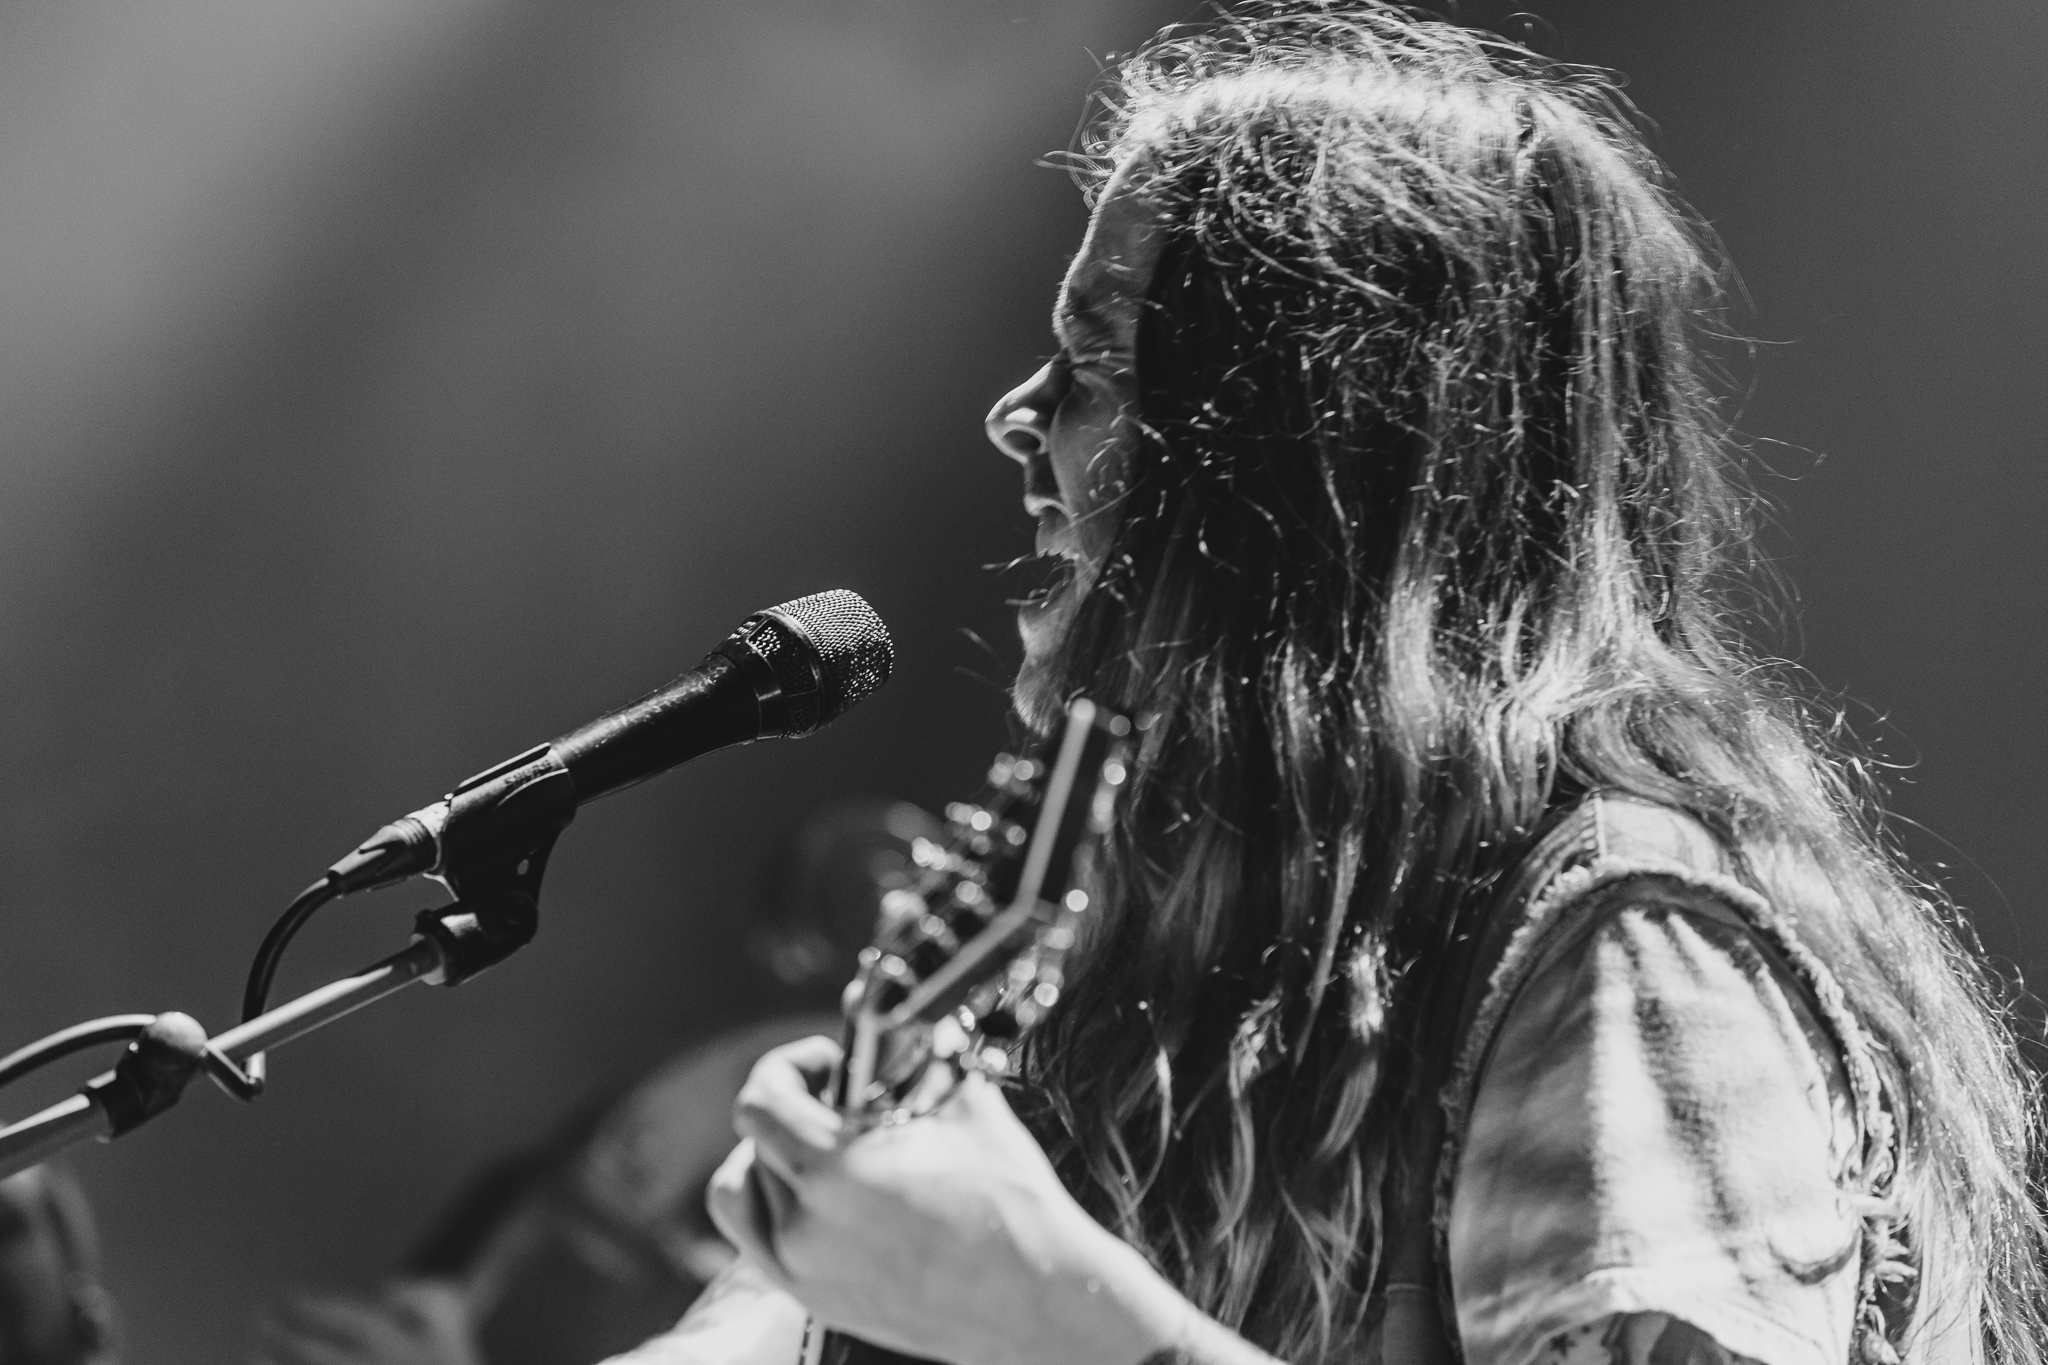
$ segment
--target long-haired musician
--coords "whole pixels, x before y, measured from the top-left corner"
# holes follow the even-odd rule
[[[712,1185],[713,1212],[752,1268],[647,1358],[793,1350],[800,1311],[884,1348],[973,1365],[1247,1359],[1471,1361],[1470,1365],[2042,1361],[2048,1297],[2042,1215],[2031,1180],[2037,1100],[1975,964],[1871,833],[1871,801],[1814,716],[1737,635],[1747,510],[1697,346],[1718,267],[1606,84],[1458,28],[1375,7],[1252,5],[1201,31],[1168,34],[1118,68],[1091,146],[1093,219],[1054,310],[1058,356],[990,413],[990,438],[1019,465],[1053,586],[1023,611],[1019,710],[1043,726],[1071,693],[1154,716],[1097,901],[1104,909],[1069,993],[1025,1048],[1013,1093],[975,1078],[936,1116],[847,1138],[816,1091],[836,1052],[821,1040],[764,1059],[737,1110],[745,1142]]]

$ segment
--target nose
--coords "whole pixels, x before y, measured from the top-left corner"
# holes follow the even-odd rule
[[[1048,363],[1022,384],[999,399],[985,418],[985,431],[992,444],[1010,458],[1026,465],[1035,457],[1045,455],[1049,445],[1051,424],[1065,384],[1063,373],[1055,363]]]

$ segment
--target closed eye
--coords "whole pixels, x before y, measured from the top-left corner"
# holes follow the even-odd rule
[[[1126,351],[1118,348],[1102,348],[1091,350],[1063,350],[1054,362],[1067,374],[1109,379],[1123,379],[1134,371],[1133,357]]]

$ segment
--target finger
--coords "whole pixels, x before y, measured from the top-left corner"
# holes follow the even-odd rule
[[[821,1094],[843,1055],[843,1050],[836,1040],[820,1035],[814,1035],[776,1047],[767,1055],[781,1058],[803,1074],[813,1095]]]
[[[745,1258],[758,1267],[778,1288],[794,1293],[790,1275],[776,1253],[776,1210],[766,1187],[755,1179],[754,1143],[743,1140],[714,1173],[706,1189],[706,1205],[715,1226]]]
[[[758,1077],[772,1081],[777,1088],[795,1090],[814,1097],[822,1094],[842,1056],[842,1050],[836,1041],[819,1035],[815,1035],[773,1048],[758,1059],[748,1079],[750,1084]]]
[[[771,1237],[778,1257],[788,1267],[783,1248],[801,1213],[800,1199],[792,1187],[761,1160],[761,1149],[756,1148],[756,1161],[749,1173],[749,1179],[757,1188],[757,1195],[767,1210]]]
[[[911,1112],[921,1115],[935,1113],[948,1106],[966,1074],[948,1059],[935,1058],[926,1068],[905,1099],[905,1105]]]
[[[814,1096],[806,1074],[779,1050],[758,1061],[734,1103],[734,1127],[742,1137],[753,1139],[760,1146],[762,1159],[786,1180],[797,1182],[805,1171],[837,1151],[843,1123],[837,1112]]]
[[[1000,1086],[979,1071],[967,1071],[959,1080],[936,1113],[943,1117],[970,1122],[990,1117],[1014,1116]]]
[[[781,1187],[793,1191],[803,1188],[808,1177],[816,1173],[834,1149],[795,1135],[772,1118],[758,1114],[736,1119],[736,1125],[745,1140],[754,1143],[754,1159],[756,1164],[776,1176]]]

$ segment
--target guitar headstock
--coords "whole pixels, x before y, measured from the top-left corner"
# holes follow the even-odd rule
[[[935,1060],[999,1073],[1008,1065],[1012,1044],[1056,1003],[1064,983],[1063,964],[1089,905],[1088,883],[1096,852],[1128,775],[1129,719],[1081,699],[1070,704],[1062,728],[1050,743],[1028,757],[1000,756],[991,768],[988,789],[979,801],[948,806],[948,844],[919,840],[912,853],[922,873],[915,887],[889,893],[874,943],[862,953],[860,971],[847,994],[847,1054],[836,1095],[842,1112],[859,1122],[879,1122],[915,1111],[917,1093]]]

